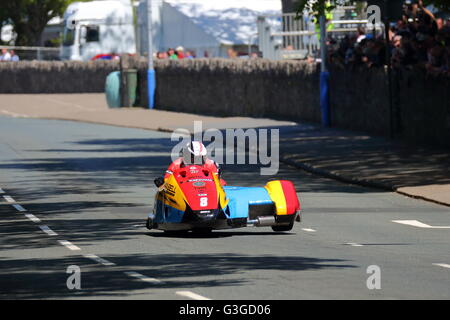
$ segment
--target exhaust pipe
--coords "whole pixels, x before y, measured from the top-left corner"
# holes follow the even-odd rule
[[[253,225],[257,227],[272,226],[277,224],[274,216],[260,216],[253,220],[248,220],[247,223],[249,225]]]

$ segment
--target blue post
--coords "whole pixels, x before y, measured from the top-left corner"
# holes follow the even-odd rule
[[[320,104],[322,119],[322,124],[325,128],[330,126],[330,115],[329,94],[329,76],[330,76],[328,71],[324,71],[326,72],[321,72],[320,77]]]
[[[148,72],[148,99],[149,109],[153,109],[155,105],[155,99],[156,81],[155,70],[153,69],[149,69]]]
[[[329,93],[329,74],[327,66],[327,50],[326,39],[327,35],[325,13],[321,15],[319,20],[320,24],[320,37],[321,63],[320,86],[320,104],[322,119],[322,124],[325,128],[330,126],[330,116]]]
[[[147,54],[148,62],[148,78],[147,76],[148,84],[148,99],[149,109],[153,109],[155,105],[155,98],[156,80],[154,67],[153,60],[153,39],[152,16],[152,0],[147,0],[147,30],[148,50]]]

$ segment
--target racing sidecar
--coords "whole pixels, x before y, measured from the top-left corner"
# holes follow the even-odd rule
[[[218,229],[225,229],[252,226],[262,227],[269,226],[275,231],[288,231],[292,229],[295,220],[300,221],[300,204],[292,182],[285,180],[276,180],[268,182],[264,187],[244,187],[222,186],[221,181],[217,175],[201,166],[191,165],[177,170],[165,180],[163,185],[159,187],[155,197],[153,212],[148,216],[146,225],[148,229],[157,229],[167,231],[196,230],[208,231]]]

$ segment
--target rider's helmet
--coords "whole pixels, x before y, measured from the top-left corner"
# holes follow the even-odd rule
[[[194,164],[201,165],[205,164],[207,152],[206,148],[201,142],[197,141],[191,141],[191,142],[187,144],[185,148],[183,148],[182,152],[183,162],[186,164]]]

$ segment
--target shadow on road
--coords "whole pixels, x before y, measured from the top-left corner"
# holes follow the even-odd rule
[[[146,289],[145,294],[159,294],[158,289],[173,289],[245,285],[249,284],[249,280],[242,276],[242,272],[257,270],[262,271],[287,272],[328,269],[343,269],[357,267],[339,259],[324,259],[311,257],[272,255],[259,256],[231,254],[149,254],[147,255],[127,255],[103,257],[117,264],[117,267],[105,267],[94,263],[83,257],[69,257],[54,259],[1,259],[0,284],[0,298],[17,299],[64,298],[84,298],[95,295],[116,296],[125,296],[134,294],[133,290]],[[66,272],[69,265],[78,265],[81,270],[81,284],[82,290],[74,291],[67,289],[66,281],[69,276]],[[129,277],[122,272],[131,270],[161,280],[161,283],[153,284],[140,281]]]

